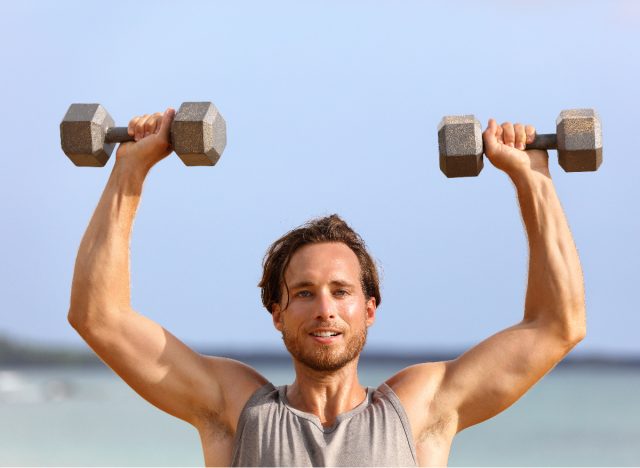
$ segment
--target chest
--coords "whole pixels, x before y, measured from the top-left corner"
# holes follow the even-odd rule
[[[226,433],[215,433],[203,434],[201,432],[201,437],[205,466],[230,466],[232,461],[234,442],[233,438]],[[446,466],[448,462],[452,441],[442,437],[429,437],[415,443],[415,447],[418,466]],[[373,447],[369,443],[367,447]],[[376,455],[380,458],[380,453]]]
[[[343,419],[331,428],[324,428],[318,421],[296,414],[285,408],[274,406],[270,409],[248,412],[246,421],[239,426],[233,450],[232,465],[237,466],[415,466],[415,453],[406,427],[394,412],[383,411],[379,414],[371,414],[375,407]]]

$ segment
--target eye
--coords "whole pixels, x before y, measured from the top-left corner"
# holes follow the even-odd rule
[[[311,296],[311,292],[307,290],[300,290],[302,291],[298,291],[295,295],[295,297],[309,297]]]
[[[343,289],[340,289],[335,292],[335,294],[339,296],[345,296],[349,294],[347,290]]]

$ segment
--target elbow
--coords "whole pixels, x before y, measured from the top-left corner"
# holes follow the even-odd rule
[[[584,309],[580,309],[582,311],[574,315],[572,320],[563,327],[563,337],[571,349],[581,342],[586,336],[586,323]]]
[[[559,354],[559,359],[562,359],[570,353],[586,336],[586,328],[582,326],[563,324],[560,325],[556,324],[551,332],[554,337],[554,341],[556,344],[556,348]]]
[[[586,337],[586,327],[582,327],[571,331],[564,337],[568,345],[569,349],[573,349],[577,345]]]
[[[86,307],[77,307],[72,306],[69,310],[67,317],[68,322],[73,329],[84,338],[89,331],[96,327],[96,320],[98,316],[95,311],[93,311]]]
[[[70,326],[74,329],[80,334],[82,335],[82,331],[86,324],[86,317],[84,317],[82,313],[73,308],[70,308],[67,317],[68,322]]]
[[[80,297],[72,291],[67,317],[68,322],[75,330],[79,332],[81,327],[86,321],[89,314],[89,309],[88,304],[85,298]]]
[[[571,329],[570,338],[574,346],[583,340],[586,336],[587,331],[586,316],[586,306],[584,302],[584,297],[580,301],[575,308],[575,312],[571,316]]]
[[[573,300],[564,301],[556,311],[555,315],[557,328],[562,339],[571,349],[581,342],[586,336],[586,305],[583,296],[573,297]]]
[[[573,345],[574,346],[581,342],[586,336],[586,325],[583,325],[575,330],[572,334],[571,337],[571,341]]]
[[[85,341],[92,339],[101,334],[104,330],[116,328],[127,311],[123,311],[104,308],[97,308],[94,306],[75,306],[71,305],[67,317],[68,322]]]
[[[586,336],[586,326],[585,313],[583,308],[574,308],[572,313],[566,313],[561,317],[557,316],[551,319],[547,318],[541,318],[537,320],[538,324],[545,329],[548,334],[552,335],[557,343],[567,352],[568,352],[581,342]]]

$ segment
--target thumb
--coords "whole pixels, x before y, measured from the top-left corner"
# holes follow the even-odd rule
[[[483,134],[485,154],[492,155],[495,151],[499,149],[501,141],[500,141],[502,134],[502,127],[500,127],[494,119],[489,119],[487,128]]]
[[[171,125],[175,116],[175,110],[172,108],[167,108],[163,114],[158,133],[159,135],[168,141],[170,141],[170,133]]]

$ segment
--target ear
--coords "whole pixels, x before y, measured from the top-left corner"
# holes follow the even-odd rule
[[[366,324],[368,328],[375,322],[375,318],[377,309],[376,300],[374,297],[370,297],[366,303],[366,311],[365,309],[366,317]]]
[[[282,326],[282,311],[279,305],[277,304],[276,304],[272,306],[272,318],[274,326],[277,330],[281,332],[283,327]]]

